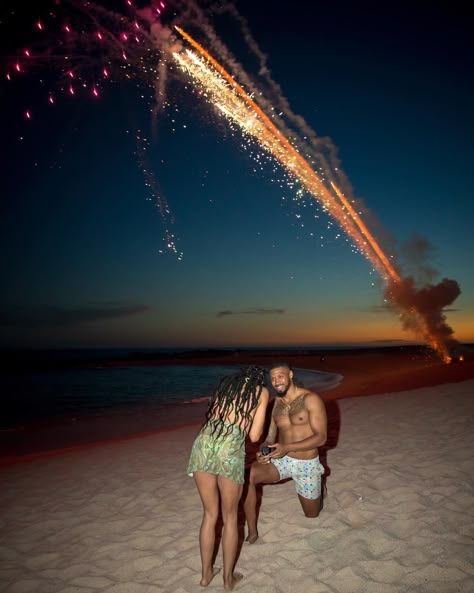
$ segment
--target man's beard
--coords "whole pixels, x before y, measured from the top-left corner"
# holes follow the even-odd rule
[[[276,393],[278,397],[282,398],[285,397],[289,389],[290,385],[289,383],[288,386],[287,384],[282,392],[279,391],[275,388]],[[281,385],[280,387],[282,387]]]

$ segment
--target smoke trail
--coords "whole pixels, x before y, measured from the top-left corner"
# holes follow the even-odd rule
[[[242,67],[230,54],[226,46],[217,39],[214,31],[208,25],[205,30],[211,43],[211,50],[217,49],[217,53],[232,70],[247,89],[251,89],[255,96],[255,100],[266,110],[272,110],[272,117],[288,138],[292,136],[301,153],[314,162],[316,167],[323,168],[329,182],[333,182],[343,189],[344,193],[352,196],[352,188],[349,180],[341,168],[341,164],[337,154],[337,148],[329,137],[319,137],[301,115],[294,113],[281,87],[272,77],[270,70],[267,65],[267,57],[260,48],[251,32],[247,21],[238,11],[232,2],[228,2],[221,7],[217,8],[216,12],[227,13],[240,25],[243,38],[251,52],[256,56],[259,64],[259,88],[255,87],[253,82]],[[358,208],[362,207],[363,202],[359,201]]]
[[[444,310],[455,301],[461,292],[459,285],[456,281],[445,278],[435,285],[433,281],[438,274],[431,262],[434,250],[432,245],[424,238],[415,233],[411,238],[400,246],[400,254],[408,274],[397,282],[388,283],[385,291],[389,308],[398,313],[402,324],[406,330],[418,332],[420,328],[416,323],[416,318],[421,317],[424,321],[424,325],[421,329],[421,336],[435,351],[444,350],[446,359],[458,344],[454,337],[454,332],[447,322]]]
[[[456,281],[445,278],[435,285],[429,283],[421,287],[417,287],[415,281],[412,277],[406,277],[397,282],[389,282],[386,291],[388,301],[393,309],[400,313],[400,318],[404,328],[419,334],[421,329],[421,336],[431,348],[442,354],[445,361],[450,361],[450,354],[457,343],[453,336],[454,332],[447,322],[443,310],[455,300],[460,294],[460,287]],[[424,319],[424,324],[420,329],[419,318]]]
[[[432,248],[424,238],[416,236],[400,247],[400,254],[411,274],[397,276],[388,276],[385,294],[389,307],[399,313],[403,328],[413,332],[441,354],[445,361],[449,361],[450,357],[449,353],[458,343],[453,337],[454,332],[447,322],[444,309],[455,301],[461,292],[457,281],[445,278],[437,284],[431,283],[437,271],[427,263],[427,257]],[[222,11],[230,13],[241,26],[243,36],[248,46],[258,59],[260,64],[259,75],[265,79],[272,101],[299,133],[296,143],[303,153],[313,158],[324,170],[326,179],[342,187],[356,211],[364,211],[365,218],[372,217],[372,226],[376,225],[385,240],[393,240],[361,200],[355,200],[350,182],[341,168],[337,155],[337,149],[328,138],[319,138],[303,118],[293,112],[290,105],[281,88],[273,79],[267,64],[267,58],[252,35],[245,18],[240,15],[232,2],[222,6]],[[278,119],[278,126],[288,135],[288,128]],[[258,102],[261,95],[252,87]],[[242,68],[238,68],[239,75],[245,75]],[[225,47],[219,55],[226,57]],[[401,264],[395,265],[401,273]]]
[[[326,206],[330,215],[334,217],[346,233],[350,236],[361,252],[375,267],[387,284],[386,297],[400,313],[403,328],[414,331],[448,362],[450,358],[449,347],[454,344],[453,331],[447,324],[442,309],[460,294],[459,285],[454,281],[446,279],[436,286],[428,285],[417,287],[411,277],[402,277],[392,262],[393,257],[387,256],[372,233],[348,200],[331,179],[315,172],[297,150],[297,144],[290,143],[283,133],[230,74],[197,42],[180,28],[176,27],[179,32],[206,61],[206,63],[189,51],[173,54],[184,71],[188,72],[195,83],[206,91],[209,101],[224,113],[229,120],[238,124],[244,133],[253,137],[289,171],[293,172],[309,193]],[[328,180],[341,202],[335,201],[327,186]]]
[[[439,284],[433,284],[434,270],[420,265],[420,255],[426,247],[420,239],[411,253],[417,255],[409,265],[411,274],[404,273],[393,252],[384,249],[381,244],[389,235],[374,218],[370,226],[377,226],[377,235],[367,227],[372,213],[365,209],[361,201],[354,198],[349,181],[340,166],[335,146],[329,139],[319,137],[303,118],[293,112],[279,85],[274,81],[268,68],[266,57],[256,42],[245,19],[240,15],[232,2],[210,4],[206,11],[193,0],[175,0],[166,20],[162,19],[161,10],[154,5],[139,9],[130,8],[126,15],[112,12],[94,3],[71,0],[67,3],[88,19],[88,26],[67,30],[67,40],[59,46],[61,55],[49,49],[42,54],[46,62],[60,64],[64,78],[70,76],[88,84],[80,75],[85,61],[84,55],[72,52],[71,47],[88,44],[86,55],[97,58],[104,77],[108,77],[109,67],[120,64],[116,69],[120,76],[129,79],[142,78],[154,87],[156,102],[152,112],[154,128],[161,112],[169,106],[168,92],[170,81],[183,76],[174,66],[177,55],[191,72],[193,59],[184,51],[182,42],[174,33],[174,25],[189,27],[200,36],[243,87],[240,100],[247,95],[258,118],[253,117],[228,93],[228,106],[216,101],[214,106],[220,113],[235,110],[235,120],[246,135],[257,137],[262,146],[282,162],[290,173],[296,169],[306,190],[317,199],[353,241],[357,248],[372,264],[386,283],[385,295],[390,307],[399,314],[404,328],[415,332],[447,360],[450,347],[456,343],[443,311],[461,292],[455,280],[443,279]],[[241,29],[243,39],[259,63],[259,86],[255,83],[218,35],[213,18],[214,14],[229,15]],[[165,222],[173,222],[168,203],[160,196],[151,169],[144,167],[147,184],[157,197],[160,213]],[[233,85],[233,78],[229,77],[223,86],[216,89],[227,92]],[[207,83],[204,69],[200,74],[203,86]],[[418,272],[413,272],[413,261],[418,268]],[[137,150],[145,150],[144,143]],[[171,246],[174,235],[170,232]]]

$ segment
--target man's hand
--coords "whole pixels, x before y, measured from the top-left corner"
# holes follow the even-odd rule
[[[268,445],[272,449],[271,453],[266,457],[270,459],[273,458],[281,458],[285,456],[289,451],[289,450],[286,445],[278,443],[274,443],[273,445]]]
[[[267,442],[264,442],[261,446],[260,450],[257,452],[256,456],[258,463],[262,464],[266,464],[270,463],[270,459],[269,454],[271,451]]]
[[[256,459],[258,463],[262,464],[266,464],[270,463],[270,455],[263,455],[259,450],[256,454]]]

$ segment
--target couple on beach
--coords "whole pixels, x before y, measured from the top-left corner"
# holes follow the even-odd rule
[[[223,522],[222,540],[224,589],[231,591],[243,576],[234,572],[238,543],[238,504],[243,492],[246,436],[254,443],[260,440],[264,426],[269,397],[264,369],[253,365],[222,379],[211,398],[205,421],[193,444],[187,473],[194,478],[203,506],[203,516],[199,537],[202,568],[201,586],[207,586],[216,574],[213,565],[215,530],[220,508]],[[321,510],[321,477],[324,472],[318,456],[318,447],[326,443],[327,419],[324,403],[318,395],[294,383],[292,369],[284,362],[277,362],[270,366],[270,379],[277,396],[274,401],[268,434],[251,468],[244,508],[248,529],[246,541],[252,544],[258,539],[256,484],[273,483],[290,478],[295,482],[296,489],[305,517],[316,518]]]

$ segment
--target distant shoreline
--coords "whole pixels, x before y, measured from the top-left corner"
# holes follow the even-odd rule
[[[113,367],[143,365],[187,365],[238,366],[256,364],[267,367],[276,360],[283,361],[298,369],[315,370],[344,375],[340,385],[319,393],[328,406],[342,399],[401,392],[427,387],[456,383],[474,379],[474,348],[465,348],[464,361],[445,365],[436,354],[422,346],[404,346],[400,347],[362,348],[342,350],[303,349],[293,350],[281,349],[218,351],[198,351],[141,358],[104,359],[100,364],[105,367]],[[207,404],[205,402],[186,406],[180,405],[150,406],[146,412],[102,414],[42,424],[0,435],[0,460],[14,457],[19,460],[31,454],[113,440],[138,436],[148,433],[202,422]],[[21,372],[22,367],[20,359],[14,372]],[[90,369],[91,364],[85,365],[83,360],[80,365]]]
[[[0,367],[8,372],[16,373],[50,371],[72,368],[119,367],[181,365],[238,366],[256,364],[266,367],[276,361],[284,361],[294,368],[323,371],[344,375],[341,385],[321,394],[327,399],[337,399],[401,391],[474,378],[474,344],[459,344],[459,351],[463,356],[463,362],[443,363],[438,355],[425,345],[412,345],[342,348],[312,348],[308,347],[294,348],[216,348],[158,352],[148,352],[144,350],[126,350],[119,354],[120,350],[103,349],[101,356],[93,357],[93,350],[51,351],[30,351],[3,353],[0,357]]]
[[[464,361],[450,364],[443,363],[437,354],[424,345],[409,346],[371,347],[332,350],[303,348],[292,350],[275,348],[258,350],[238,349],[232,351],[214,350],[177,353],[173,355],[165,356],[134,357],[109,361],[106,365],[117,366],[182,364],[186,365],[237,365],[256,364],[267,366],[276,361],[284,361],[296,368],[311,369],[341,374],[345,377],[340,385],[326,392],[321,392],[324,398],[330,400],[392,392],[466,380],[474,377],[474,346],[462,346]]]
[[[351,356],[358,357],[373,354],[379,354],[406,357],[438,358],[436,354],[424,344],[403,344],[399,345],[323,346],[232,347],[210,347],[165,349],[113,348],[25,349],[0,349],[0,369],[8,371],[42,370],[98,366],[201,364],[205,365],[224,364],[252,364],[259,360],[262,365],[269,364],[274,360],[317,360],[318,356],[323,362],[329,358]],[[458,350],[468,357],[474,353],[474,344],[459,344]]]

